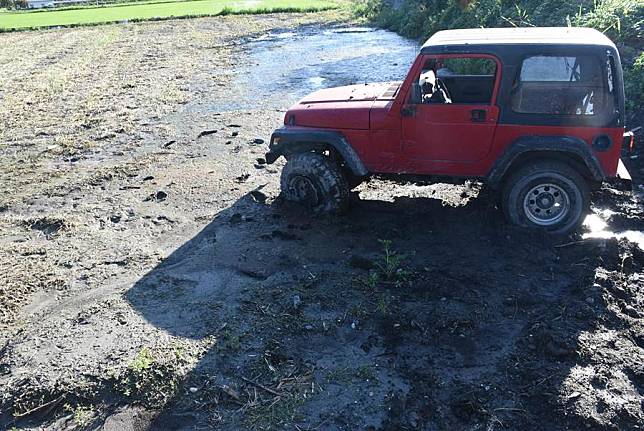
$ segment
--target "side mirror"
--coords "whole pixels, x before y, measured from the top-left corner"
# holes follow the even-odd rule
[[[421,87],[419,83],[418,82],[414,82],[411,86],[411,92],[408,104],[420,104],[422,100],[422,96]]]

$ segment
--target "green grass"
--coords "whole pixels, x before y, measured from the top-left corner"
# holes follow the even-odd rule
[[[109,2],[96,4],[86,3],[72,4],[68,6],[59,6],[54,9],[33,9],[15,10],[14,13],[40,13],[50,11],[63,11],[83,9],[109,8],[120,7],[126,7],[136,5],[167,3],[175,3],[178,1],[197,1],[195,0],[110,0]],[[0,9],[0,12],[7,12],[8,10],[4,9]]]
[[[338,7],[337,2],[326,0],[248,0],[244,1],[218,0],[194,0],[190,1],[152,2],[125,4],[117,4],[106,7],[86,7],[62,10],[24,11],[0,11],[0,30],[25,29],[31,29],[47,27],[88,25],[126,21],[135,21],[190,17],[251,13],[292,12],[306,12],[326,10]]]

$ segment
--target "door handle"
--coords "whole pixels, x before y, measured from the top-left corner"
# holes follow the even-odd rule
[[[416,110],[416,106],[414,105],[407,105],[402,107],[401,111],[401,115],[404,117],[411,117],[415,116]]]
[[[486,111],[482,109],[475,109],[471,111],[471,121],[474,122],[485,122],[486,120]]]

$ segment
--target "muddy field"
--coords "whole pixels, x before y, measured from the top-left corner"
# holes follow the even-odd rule
[[[312,218],[278,198],[280,163],[267,167],[262,159],[271,130],[280,124],[291,96],[307,85],[325,85],[321,77],[301,73],[271,101],[243,85],[262,81],[269,72],[252,68],[277,50],[253,57],[252,43],[293,31],[317,38],[324,34],[348,34],[337,13],[213,18],[0,35],[0,429],[411,430],[473,430],[642,429],[644,421],[644,251],[622,236],[641,241],[644,214],[640,187],[644,166],[638,157],[629,161],[638,178],[635,195],[608,185],[596,194],[589,229],[567,237],[548,236],[506,225],[492,195],[477,185],[398,185],[375,180],[361,186],[352,197],[352,210],[344,217]],[[386,57],[385,69],[404,70],[397,59]],[[335,61],[339,68],[349,58],[320,60],[320,71]]]

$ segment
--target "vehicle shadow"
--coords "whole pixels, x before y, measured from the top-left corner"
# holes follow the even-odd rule
[[[464,206],[451,208],[438,199],[400,197],[390,202],[379,200],[356,200],[350,213],[342,217],[312,218],[279,200],[269,203],[261,192],[253,191],[216,216],[202,231],[175,251],[125,293],[126,300],[149,323],[175,337],[210,341],[209,348],[148,428],[165,430],[210,427],[221,429],[267,428],[295,423],[300,429],[460,429],[485,424],[487,428],[554,429],[596,425],[576,409],[575,400],[583,399],[590,408],[605,402],[593,393],[592,376],[572,376],[571,371],[580,364],[604,371],[615,365],[580,356],[585,347],[579,336],[597,330],[599,325],[617,328],[622,323],[607,306],[613,282],[610,275],[620,267],[620,245],[615,241],[582,241],[514,228],[503,223],[501,213],[484,197],[472,199]],[[603,418],[614,407],[603,405]],[[624,425],[638,417],[623,416]]]

